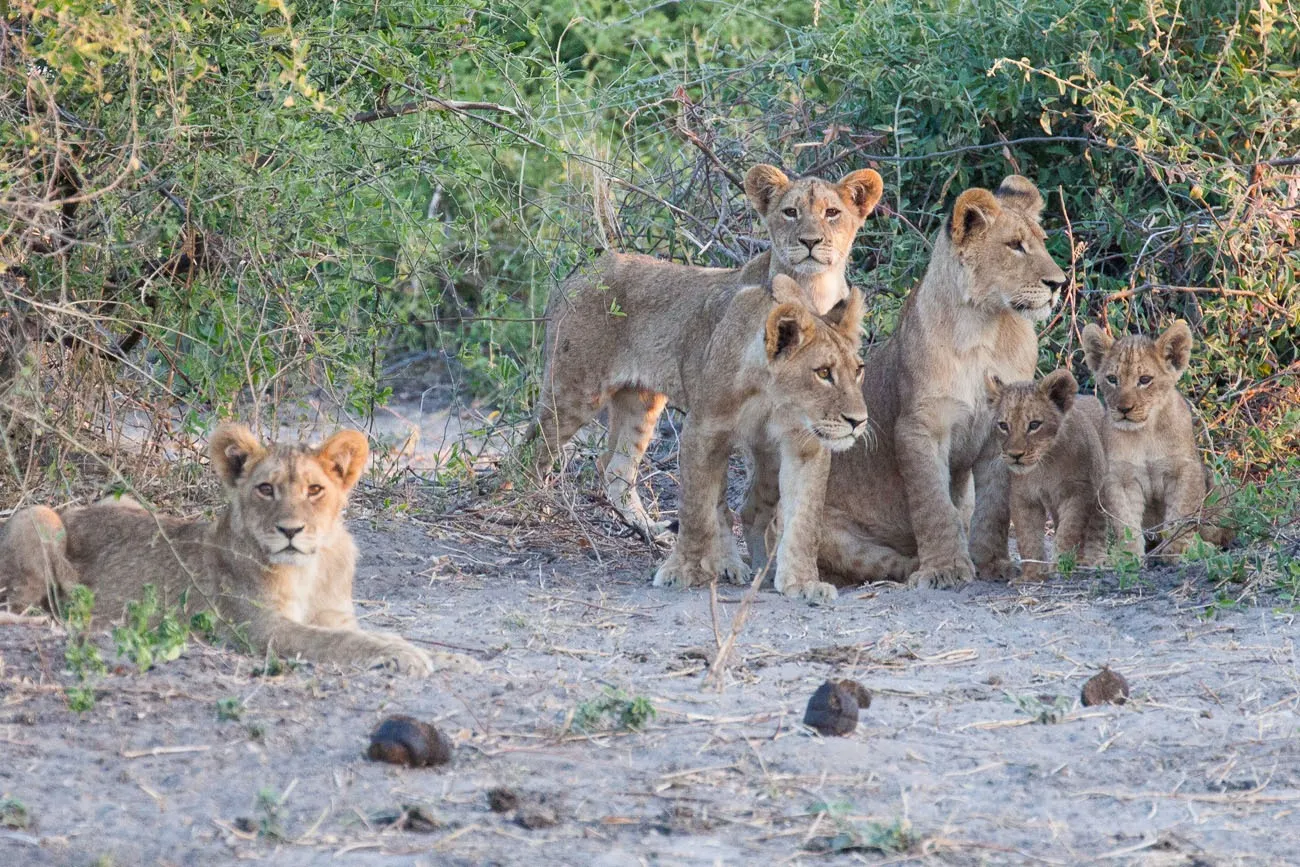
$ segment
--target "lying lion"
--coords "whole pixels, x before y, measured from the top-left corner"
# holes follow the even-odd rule
[[[636,490],[639,465],[666,402],[688,399],[696,407],[711,399],[707,384],[687,377],[684,370],[706,371],[711,361],[671,357],[672,346],[704,347],[730,298],[744,286],[769,286],[778,274],[796,282],[805,305],[813,314],[824,314],[851,296],[844,274],[856,233],[881,197],[882,183],[879,174],[869,169],[852,172],[836,183],[813,178],[791,179],[774,166],[756,165],[744,180],[747,196],[765,222],[773,248],[737,269],[706,268],[672,263],[644,255],[608,253],[572,274],[552,295],[546,313],[545,363],[536,417],[525,440],[535,446],[532,473],[541,476],[560,456],[562,447],[603,408],[609,407],[608,447],[598,460],[606,497],[629,525],[651,540],[663,534],[667,524],[651,520]],[[641,375],[681,361],[680,387],[672,393]],[[778,473],[779,457],[773,449],[762,448],[753,456],[763,472]],[[716,307],[705,309],[683,298],[712,298]]]
[[[906,300],[896,332],[882,345],[869,351],[863,393],[873,418],[867,448],[836,453],[831,464],[819,559],[823,572],[846,582],[906,579],[911,586],[955,587],[973,579],[978,571],[990,577],[1010,578],[1008,472],[1000,457],[985,387],[987,374],[1009,381],[1031,380],[1038,360],[1035,324],[1048,316],[1067,277],[1048,254],[1039,222],[1044,201],[1029,179],[1010,175],[995,192],[977,188],[962,192],[937,239],[926,275]],[[962,513],[973,474],[976,500],[968,538]],[[759,506],[772,501],[770,480],[757,479]],[[771,513],[760,506],[745,519],[763,527]]]
[[[402,670],[425,676],[433,671],[432,656],[396,635],[361,631],[354,614],[351,590],[358,551],[340,516],[346,499],[367,464],[368,444],[360,432],[342,430],[317,449],[302,445],[262,445],[245,426],[225,424],[216,431],[209,446],[212,462],[230,502],[213,523],[152,514],[128,498],[57,512],[42,505],[18,511],[0,531],[0,602],[17,609],[51,603],[79,582],[95,592],[95,619],[116,617],[152,583],[165,607],[183,604],[187,612],[213,609],[228,631],[242,638],[253,651],[348,665],[392,664]],[[472,671],[479,666],[467,658],[439,653],[440,660]]]

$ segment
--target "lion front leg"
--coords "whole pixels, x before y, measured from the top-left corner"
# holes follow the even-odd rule
[[[775,448],[766,445],[754,447],[750,482],[741,511],[741,517],[746,544],[750,555],[750,567],[756,572],[768,567],[769,553],[766,546],[766,533],[776,515],[780,488],[779,476],[781,463],[779,452]]]
[[[961,516],[952,499],[949,465],[949,444],[946,430],[938,437],[927,425],[916,419],[900,419],[896,436],[896,451],[904,484],[912,527],[917,543],[919,566],[908,578],[908,586],[918,588],[956,588],[973,581],[976,569],[966,547],[962,542]],[[976,514],[979,509],[977,492]]]
[[[723,575],[728,564],[725,548],[720,537],[719,502],[725,483],[731,436],[730,428],[725,424],[702,422],[693,416],[688,418],[682,433],[679,459],[681,483],[678,536],[672,551],[656,572],[653,583],[657,586],[686,588],[706,584]]]
[[[826,485],[830,464],[830,454],[818,445],[797,445],[795,437],[787,437],[782,440],[779,479],[779,503],[781,530],[776,552],[775,588],[784,595],[814,603],[825,603],[835,599],[838,593],[833,585],[820,580],[817,563]]]
[[[1011,502],[1011,517],[1014,523],[1017,545],[1021,559],[1021,569],[1020,582],[1042,582],[1052,570],[1046,560],[1045,532],[1046,512],[1040,500],[1034,498],[1013,494]]]
[[[1192,546],[1194,524],[1204,503],[1206,492],[1204,475],[1200,464],[1186,460],[1178,468],[1174,479],[1169,483],[1164,505],[1162,543],[1155,558],[1165,563],[1176,563]]]

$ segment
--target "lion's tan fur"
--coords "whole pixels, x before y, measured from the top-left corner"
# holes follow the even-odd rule
[[[535,470],[548,469],[577,430],[606,406],[609,414],[608,448],[598,461],[606,496],[628,523],[652,539],[667,525],[651,520],[636,490],[637,470],[660,413],[669,400],[684,409],[712,400],[706,385],[696,381],[704,368],[699,355],[742,287],[770,287],[776,276],[792,278],[800,288],[804,305],[819,315],[848,302],[851,294],[844,273],[855,235],[879,199],[882,179],[874,170],[856,170],[835,183],[813,178],[792,180],[773,166],[757,165],[746,175],[746,194],[766,224],[773,248],[737,269],[685,266],[638,254],[607,253],[569,276],[548,301],[544,364],[536,419],[526,440],[535,444]],[[746,340],[757,325],[745,321]]]
[[[1007,471],[998,454],[985,388],[985,376],[992,373],[1007,381],[1031,379],[1038,359],[1034,323],[1048,316],[1066,277],[1047,252],[1039,219],[1043,201],[1029,180],[1011,175],[995,193],[976,188],[959,195],[947,226],[939,233],[926,275],[905,303],[896,332],[881,346],[868,352],[863,393],[872,416],[867,445],[833,456],[820,554],[822,570],[842,581],[907,580],[913,585],[949,587],[971,580],[977,571],[990,576],[1009,576]],[[973,474],[975,503],[968,540],[961,510]]]
[[[860,293],[852,293],[849,303],[824,319],[812,313],[797,283],[779,274],[770,287],[693,284],[694,269],[656,264],[681,271],[681,280],[649,288],[623,276],[619,269],[636,268],[633,256],[602,259],[603,270],[593,276],[610,294],[587,284],[570,295],[552,329],[549,402],[558,411],[541,417],[542,425],[557,424],[561,443],[608,403],[611,409],[610,450],[599,460],[608,480],[627,479],[627,487],[614,485],[610,500],[627,497],[659,410],[669,401],[689,414],[681,438],[681,501],[677,544],[655,577],[659,585],[692,586],[720,577],[740,581],[748,572],[736,546],[723,496],[728,456],[734,448],[773,448],[782,454],[781,488],[800,509],[786,525],[777,561],[776,584],[784,593],[822,599],[834,590],[816,581],[815,532],[830,447],[847,447],[866,425],[866,411],[857,385],[862,366],[857,354],[862,303]],[[609,313],[609,296],[618,297],[622,316]],[[543,467],[552,457],[541,443],[537,460]]]
[[[211,461],[224,486],[229,505],[211,522],[153,514],[127,498],[59,512],[40,506],[18,511],[0,531],[0,600],[15,608],[51,603],[78,582],[95,591],[95,620],[114,619],[152,583],[165,607],[182,605],[187,612],[212,609],[229,632],[247,641],[253,651],[348,665],[388,663],[421,675],[433,671],[430,655],[396,635],[360,631],[353,609],[352,586],[358,550],[340,517],[348,494],[364,469],[369,452],[365,436],[355,431],[340,431],[317,449],[295,444],[263,446],[244,426],[227,424],[215,431],[210,444]],[[472,669],[473,661],[447,657],[449,661]]]
[[[1154,556],[1175,561],[1191,546],[1193,529],[1212,544],[1224,544],[1231,539],[1231,532],[1201,520],[1207,496],[1207,473],[1195,442],[1194,414],[1176,385],[1189,364],[1193,340],[1189,326],[1180,319],[1157,337],[1130,334],[1115,340],[1096,324],[1089,324],[1082,335],[1085,357],[1107,411],[1102,440],[1107,454],[1106,504],[1122,546],[1137,557],[1145,554],[1144,533],[1158,533],[1163,539]]]
[[[1078,383],[1067,369],[1057,369],[1037,382],[1004,383],[994,378],[988,385],[1002,457],[1010,471],[1010,514],[1022,563],[1021,581],[1042,581],[1052,570],[1046,558],[1045,523],[1050,516],[1055,529],[1054,546],[1056,555],[1072,554],[1079,566],[1101,566],[1105,558],[1107,522],[1101,496],[1107,466],[1101,439],[1104,412],[1096,397],[1077,394]]]

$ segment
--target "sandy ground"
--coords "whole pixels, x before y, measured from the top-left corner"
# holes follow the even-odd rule
[[[381,671],[344,673],[306,665],[273,678],[255,674],[256,660],[194,642],[180,659],[141,674],[126,670],[103,678],[94,709],[78,716],[65,706],[64,636],[51,624],[0,625],[0,821],[8,798],[26,807],[27,827],[0,827],[0,864],[221,864],[253,859],[275,864],[1083,864],[1204,865],[1297,863],[1300,858],[1300,689],[1295,615],[1261,606],[1211,611],[1204,581],[1174,569],[1149,572],[1127,590],[1098,575],[1055,581],[1031,593],[982,582],[958,593],[871,587],[845,593],[834,607],[812,608],[764,591],[753,605],[720,691],[706,683],[706,661],[740,605],[741,588],[722,588],[716,628],[707,591],[659,591],[648,582],[658,554],[593,517],[602,507],[578,496],[579,516],[531,496],[502,505],[479,499],[447,516],[415,507],[404,515],[354,506],[352,526],[364,553],[356,590],[366,625],[471,649],[486,665],[482,677],[443,674],[422,682]],[[369,762],[363,755],[370,729],[392,712],[433,721],[457,741],[449,769],[409,769]],[[808,696],[826,677],[856,677],[875,694],[851,736],[822,738],[800,724]],[[649,699],[657,714],[642,730],[576,731],[565,721],[610,690]],[[1104,663],[1129,677],[1134,697],[1126,706],[1080,707],[1079,687]],[[498,786],[513,790],[525,807],[498,814],[486,794]],[[242,710],[237,720],[218,720],[217,702],[234,697]]]

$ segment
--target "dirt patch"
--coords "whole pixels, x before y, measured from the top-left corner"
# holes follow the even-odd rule
[[[345,674],[306,665],[274,677],[255,675],[261,662],[200,644],[147,674],[111,673],[101,682],[93,710],[78,716],[64,705],[63,636],[50,624],[0,624],[0,863],[15,864],[219,864],[252,858],[275,864],[567,864],[860,863],[1001,864],[1129,863],[1171,865],[1292,862],[1300,794],[1300,688],[1294,615],[1255,607],[1204,618],[1209,595],[1175,570],[1155,571],[1124,593],[1098,577],[1059,581],[1025,591],[982,582],[958,593],[863,587],[817,609],[765,592],[757,596],[721,692],[704,688],[710,652],[718,646],[708,593],[655,590],[649,581],[657,555],[633,540],[564,524],[564,507],[549,524],[529,508],[483,504],[449,517],[353,516],[362,558],[356,590],[365,624],[476,652],[487,673],[413,681],[383,672]],[[370,732],[395,713],[431,723],[453,740],[451,764],[415,769],[366,760]],[[851,735],[823,738],[800,724],[809,697],[824,680],[854,678],[875,695]],[[1127,705],[1081,706],[1080,687],[1107,664],[1132,685]],[[721,588],[717,628],[724,636],[743,593]]]

